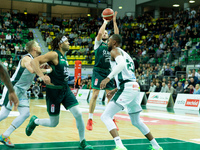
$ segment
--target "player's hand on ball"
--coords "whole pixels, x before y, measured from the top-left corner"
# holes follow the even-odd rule
[[[110,80],[109,78],[105,78],[101,83],[100,85],[100,89],[104,89],[105,88],[107,84]]]

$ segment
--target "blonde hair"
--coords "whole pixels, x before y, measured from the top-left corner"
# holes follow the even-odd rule
[[[26,50],[27,52],[31,52],[33,47],[36,45],[36,41],[34,40],[32,40],[27,43],[26,44]]]

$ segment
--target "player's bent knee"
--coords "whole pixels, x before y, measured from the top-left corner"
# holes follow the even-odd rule
[[[104,114],[101,115],[101,119],[103,122],[107,122],[106,121],[109,117]]]

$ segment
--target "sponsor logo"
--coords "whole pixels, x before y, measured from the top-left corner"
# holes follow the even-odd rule
[[[186,104],[185,102],[185,106],[194,107],[198,107],[199,103],[199,100],[195,99],[187,99]]]
[[[82,93],[78,94],[79,97],[83,96],[82,95]]]
[[[185,101],[181,100],[176,102],[178,103],[176,104],[185,104]]]
[[[54,113],[55,111],[55,104],[52,104],[51,107],[51,112]]]
[[[98,79],[95,79],[95,81],[94,85],[97,85],[98,83]]]
[[[147,103],[155,104],[159,104],[166,105],[168,104],[168,101],[154,100],[148,100]]]
[[[150,98],[158,98],[158,95],[154,95]]]
[[[164,100],[168,100],[169,97],[164,95],[154,95],[150,97],[153,99],[158,99],[156,100],[160,99]]]

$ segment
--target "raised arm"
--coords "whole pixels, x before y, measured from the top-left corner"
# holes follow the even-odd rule
[[[99,30],[98,34],[96,38],[97,38],[97,41],[100,41],[102,38],[103,33],[104,34],[107,23],[111,21],[103,19],[104,21],[102,25]]]
[[[117,13],[117,11],[115,11],[113,18],[113,22],[114,30],[114,34],[119,34],[119,29],[117,25],[116,19]]]

